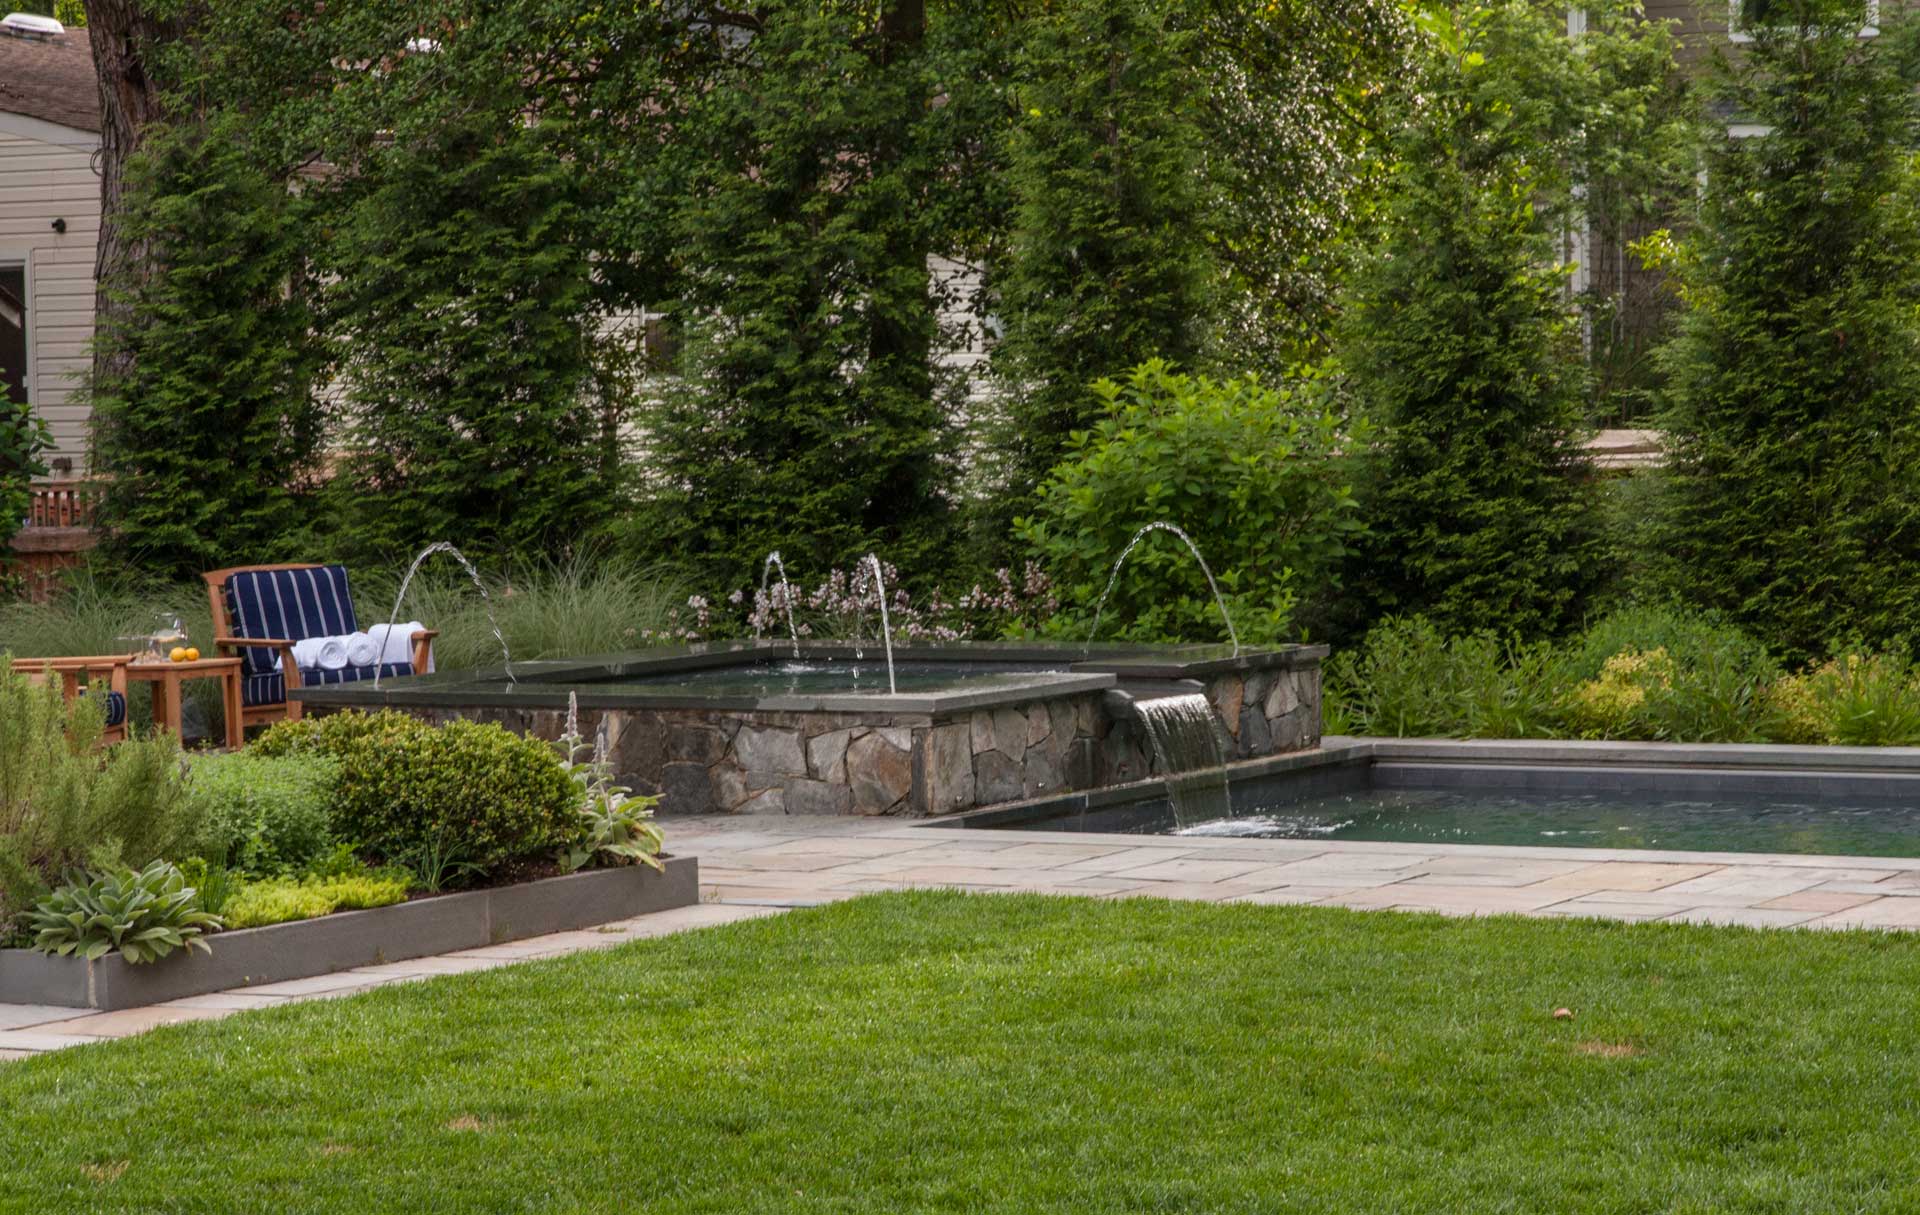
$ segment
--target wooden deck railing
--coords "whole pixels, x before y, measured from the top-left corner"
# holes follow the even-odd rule
[[[92,520],[95,489],[91,483],[77,480],[37,482],[32,488],[26,527],[32,528],[57,528],[90,527]]]
[[[93,483],[76,480],[38,482],[32,487],[26,524],[0,547],[0,573],[17,575],[24,581],[26,593],[33,599],[45,599],[57,584],[62,571],[80,563],[84,553],[98,542],[92,526],[96,488]]]

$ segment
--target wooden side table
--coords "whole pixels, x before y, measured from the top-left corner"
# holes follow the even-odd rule
[[[187,680],[214,678],[222,681],[227,748],[237,750],[244,746],[244,726],[242,716],[242,659],[238,657],[206,658],[189,662],[136,662],[127,667],[128,681],[152,683],[152,714],[155,727],[181,734],[181,684]]]

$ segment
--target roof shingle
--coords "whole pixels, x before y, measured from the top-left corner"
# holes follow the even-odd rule
[[[95,67],[85,30],[69,30],[64,34],[48,40],[24,38],[0,33],[0,112],[16,113],[55,124],[96,133],[100,130],[99,97]]]

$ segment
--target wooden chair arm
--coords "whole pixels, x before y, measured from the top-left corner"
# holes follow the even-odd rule
[[[439,630],[431,629],[416,630],[411,636],[412,645],[412,666],[415,674],[425,674],[431,665],[432,641],[440,635]]]
[[[294,641],[283,639],[218,637],[213,640],[217,649],[234,650],[252,647],[270,647],[278,650],[286,689],[290,691],[302,686],[298,665],[294,657]]]
[[[228,649],[254,647],[271,647],[290,652],[295,642],[284,639],[250,638],[228,637],[214,637],[214,645],[218,648]]]

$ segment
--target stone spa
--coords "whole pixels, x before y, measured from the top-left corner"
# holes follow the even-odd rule
[[[1319,744],[1321,646],[1284,646],[1235,652],[1224,646],[1051,645],[1036,643],[959,643],[895,647],[893,687],[879,645],[766,641],[704,644],[592,658],[514,664],[511,680],[505,670],[446,672],[392,680],[299,689],[307,713],[391,707],[431,720],[472,718],[551,740],[561,736],[571,697],[585,737],[602,739],[620,783],[662,797],[662,813],[941,815],[1040,797],[1127,784],[1160,775],[1137,704],[1166,696],[1203,696],[1215,719],[1222,758],[1229,761],[1310,749]]]

